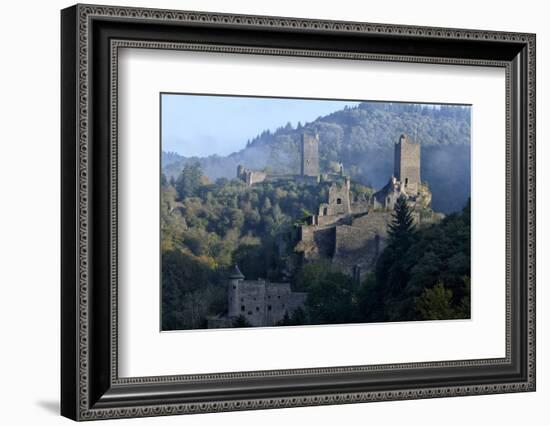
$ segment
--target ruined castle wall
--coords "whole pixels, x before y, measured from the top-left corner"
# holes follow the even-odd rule
[[[392,212],[382,212],[370,211],[367,215],[356,218],[352,220],[352,225],[356,227],[360,227],[364,232],[369,233],[374,235],[376,234],[380,235],[384,237],[387,236],[387,228],[388,224],[392,221]]]
[[[369,202],[367,201],[357,201],[350,204],[352,214],[361,214],[366,213],[369,209]]]
[[[346,225],[339,225],[336,227],[335,250],[335,256],[338,256],[340,254],[362,249],[364,245],[366,240],[366,236],[362,229],[357,227]]]
[[[237,177],[243,181],[249,186],[258,183],[262,182],[267,179],[267,174],[263,172],[259,171],[250,170],[241,165],[237,166]]]
[[[304,259],[308,261],[317,260],[323,258],[330,258],[334,252],[335,228],[331,227],[323,228],[319,226],[313,226],[303,225],[300,229],[300,242],[296,245],[296,250],[303,253]]]
[[[300,240],[307,243],[315,241],[314,240],[314,236],[315,226],[303,225],[300,228],[300,232],[299,236]]]
[[[374,270],[379,255],[383,250],[387,243],[387,226],[391,219],[391,212],[369,212],[368,214],[354,219],[351,226],[347,225],[339,225],[336,227],[335,240],[335,249],[333,259],[333,263],[347,273],[352,275],[355,266],[359,266],[362,274]]]
[[[306,134],[302,134],[302,147],[301,170],[301,176],[314,176],[316,177],[320,175],[319,162],[319,152],[318,148],[319,142],[318,136],[313,136]]]
[[[320,179],[318,175],[314,175],[310,176],[292,176],[291,180],[292,178],[296,183],[310,185],[317,185],[320,181]]]
[[[349,189],[346,184],[342,185],[333,184],[329,189],[328,202],[329,214],[349,214],[351,210],[350,205]]]
[[[330,214],[326,216],[324,215],[319,215],[317,219],[317,223],[320,227],[327,226],[334,224],[346,217],[346,214],[334,214],[330,215]],[[328,205],[327,208],[329,208]],[[322,211],[322,209],[319,210]]]

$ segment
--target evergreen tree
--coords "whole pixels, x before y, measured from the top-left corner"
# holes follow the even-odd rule
[[[415,231],[414,219],[412,214],[412,210],[408,205],[405,196],[400,196],[396,202],[392,216],[393,220],[388,226],[388,233],[393,243],[399,242],[410,237]]]
[[[196,196],[201,185],[202,171],[201,166],[199,162],[195,162],[191,163],[186,163],[181,173],[177,179],[175,183],[176,189],[181,200],[185,199],[184,198]]]
[[[238,328],[251,327],[251,325],[244,315],[240,314],[242,315],[240,315],[234,319],[233,323],[233,327]]]

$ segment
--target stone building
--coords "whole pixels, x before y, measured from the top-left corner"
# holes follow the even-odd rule
[[[240,316],[244,317],[250,325],[255,327],[275,325],[284,318],[286,313],[289,317],[297,309],[303,306],[307,297],[307,293],[291,291],[290,283],[273,283],[263,279],[253,280],[247,280],[236,265],[227,282],[227,299],[228,309],[226,313],[208,320],[208,328],[221,328],[233,326],[233,322]]]

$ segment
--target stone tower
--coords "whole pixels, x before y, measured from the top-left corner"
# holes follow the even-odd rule
[[[301,142],[302,146],[301,171],[301,176],[319,176],[320,172],[319,171],[319,135],[312,136],[303,132]]]
[[[396,179],[402,183],[405,187],[416,187],[421,183],[420,176],[420,144],[410,140],[406,134],[402,134],[395,145],[394,158],[394,175]]]
[[[235,265],[233,271],[229,274],[227,283],[228,289],[227,293],[228,301],[228,317],[235,317],[240,314],[239,307],[239,288],[241,283],[245,278],[239,269],[237,265]]]

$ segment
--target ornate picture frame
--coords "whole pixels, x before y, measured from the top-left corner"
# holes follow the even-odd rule
[[[530,391],[535,391],[535,34],[347,22],[86,5],[77,5],[61,11],[62,91],[61,151],[62,231],[61,333],[61,414],[74,420],[85,420],[335,404]],[[186,50],[279,56],[294,55],[301,57],[496,67],[506,70],[506,177],[506,238],[506,350],[503,358],[365,365],[328,365],[322,368],[289,369],[141,377],[119,377],[118,342],[118,239],[117,130],[118,51],[127,47],[139,49]]]

